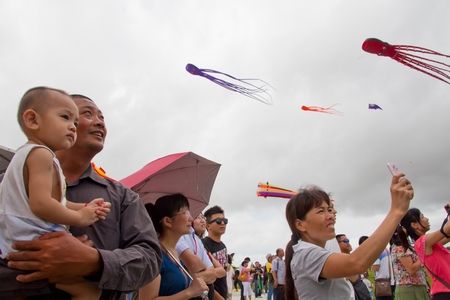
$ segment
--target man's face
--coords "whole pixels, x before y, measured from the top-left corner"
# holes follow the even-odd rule
[[[284,256],[284,250],[280,248],[278,250],[277,248],[276,254],[279,258],[283,258]]]
[[[226,230],[226,228],[228,221],[224,216],[225,215],[221,213],[217,213],[212,215],[211,216],[207,221],[207,228],[208,232],[215,235],[219,235],[219,236],[224,234]]]
[[[349,254],[352,250],[352,247],[348,238],[344,235],[345,236],[340,236],[338,239],[339,246],[341,250],[342,254],[343,253]]]
[[[95,103],[84,98],[80,98],[76,97],[74,101],[78,108],[79,112],[79,121],[77,129],[77,140],[74,147],[81,148],[88,148],[96,152],[96,153],[100,152],[103,148],[107,132],[105,125],[104,118],[101,110],[97,107]]]

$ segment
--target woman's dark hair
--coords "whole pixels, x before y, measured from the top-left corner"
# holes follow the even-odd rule
[[[304,220],[308,212],[314,208],[319,207],[324,201],[327,205],[331,204],[330,198],[328,194],[317,186],[312,186],[307,188],[299,190],[298,194],[294,195],[289,201],[286,207],[286,218],[292,233],[292,237],[286,247],[285,254],[286,275],[285,282],[285,299],[298,299],[295,288],[290,264],[293,256],[293,251],[292,246],[296,244],[301,237],[295,226],[297,219]]]
[[[172,217],[183,208],[189,208],[189,203],[187,198],[182,194],[177,194],[168,195],[160,197],[156,200],[155,204],[151,203],[145,204],[145,207],[152,220],[154,226],[157,233],[162,234],[162,219],[165,217]]]
[[[411,208],[402,219],[400,223],[406,230],[408,235],[414,240],[416,240],[420,237],[416,232],[414,228],[412,228],[411,224],[414,223],[418,223],[422,226],[424,227],[420,222],[421,213],[419,209],[415,208]]]
[[[286,246],[285,253],[285,258],[286,266],[285,264],[286,272],[285,284],[284,295],[284,299],[287,299],[298,300],[298,297],[296,289],[292,277],[292,273],[290,263],[292,259],[293,255],[293,243],[291,239]]]
[[[368,236],[361,236],[358,241],[358,245],[360,245],[368,239]]]
[[[399,224],[396,229],[396,230],[393,235],[390,243],[395,245],[397,246],[401,246],[403,247],[405,252],[409,249],[413,252],[415,252],[414,248],[412,246],[409,242],[407,236],[407,234],[403,226]]]

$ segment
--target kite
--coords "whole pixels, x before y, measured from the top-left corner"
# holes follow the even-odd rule
[[[372,54],[376,54],[380,56],[387,56],[405,65],[449,84],[450,82],[450,64],[442,62],[429,58],[418,55],[415,54],[422,53],[430,57],[437,56],[448,58],[450,58],[450,55],[443,54],[429,49],[415,46],[405,45],[392,45],[375,38],[369,38],[364,41],[362,45],[362,49],[367,52]]]
[[[368,104],[368,109],[369,109],[378,110],[376,109],[382,110],[382,109],[379,105],[375,104]]]
[[[262,80],[258,79],[247,79],[237,78],[228,74],[214,70],[208,69],[201,69],[190,63],[186,65],[186,69],[189,73],[193,75],[197,75],[205,78],[229,90],[237,92],[243,95],[266,104],[272,104],[272,100],[267,87],[271,86]],[[217,75],[227,77],[235,82],[218,78]],[[210,74],[215,74],[214,76]]]
[[[303,105],[302,107],[301,105],[301,109],[305,111],[317,112],[324,113],[339,115],[342,114],[342,113],[338,111],[333,108],[336,105],[334,105],[327,107],[311,106],[307,106]]]
[[[296,192],[291,190],[269,185],[268,181],[266,184],[262,183],[258,184],[257,192],[256,193],[258,197],[269,197],[286,198],[290,198],[298,193]]]

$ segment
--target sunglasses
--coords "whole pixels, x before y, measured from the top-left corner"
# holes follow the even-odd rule
[[[228,219],[226,218],[218,218],[211,220],[207,223],[210,224],[214,222],[219,225],[223,223],[224,224],[226,225],[228,223]]]
[[[342,240],[338,242],[342,242],[348,244],[351,242],[347,239],[344,240]]]

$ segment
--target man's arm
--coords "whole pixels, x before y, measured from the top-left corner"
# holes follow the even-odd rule
[[[47,279],[51,282],[71,282],[80,277],[92,275],[101,270],[102,262],[98,251],[89,244],[85,236],[78,239],[66,232],[53,232],[44,235],[39,239],[28,241],[16,241],[12,246],[20,252],[12,252],[8,254],[8,266],[15,269],[36,271],[28,274],[19,275],[16,279],[22,282],[30,282],[42,279]]]
[[[161,254],[159,244],[151,220],[138,196],[126,188],[124,199],[120,202],[125,204],[120,210],[120,226],[120,237],[119,244],[111,250],[93,248],[81,242],[76,238],[67,233],[61,232],[45,234],[40,240],[15,242],[15,249],[23,252],[9,253],[9,266],[17,269],[35,271],[29,274],[21,275],[18,279],[23,282],[29,282],[41,279],[47,279],[51,282],[72,282],[80,277],[86,276],[95,281],[99,281],[99,288],[107,290],[120,291],[129,291],[136,290],[156,277],[159,273],[161,262]],[[100,238],[107,240],[112,238],[101,234],[102,227],[97,223],[92,226],[98,226]],[[93,240],[97,245],[101,242]],[[106,193],[103,198],[108,198]]]
[[[277,259],[274,259],[272,263],[272,270],[271,272],[273,277],[274,283],[273,281],[273,286],[275,289],[278,285],[277,269],[278,263]]]
[[[213,265],[216,277],[217,278],[221,278],[225,276],[226,276],[226,271],[225,269],[215,257],[209,252],[208,251],[208,256],[211,261]]]

